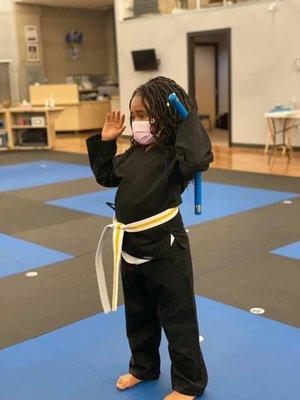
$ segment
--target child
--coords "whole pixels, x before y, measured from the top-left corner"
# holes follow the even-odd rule
[[[144,380],[157,380],[160,374],[160,362],[159,347],[161,339],[161,328],[163,328],[168,340],[171,363],[172,392],[165,398],[169,400],[194,399],[205,391],[208,380],[207,373],[199,343],[199,335],[193,286],[193,276],[189,242],[178,207],[182,202],[181,195],[197,171],[206,171],[213,160],[210,141],[200,121],[193,103],[184,90],[173,80],[163,77],[157,77],[142,85],[136,89],[130,101],[130,122],[133,133],[130,148],[123,154],[116,156],[116,139],[123,133],[125,116],[114,112],[108,114],[102,132],[87,139],[87,145],[90,164],[98,184],[110,187],[118,186],[115,201],[115,220],[125,225],[144,220],[156,220],[154,226],[135,232],[124,231],[122,249],[121,272],[125,304],[126,330],[132,355],[129,364],[129,372],[118,379],[116,385],[119,390],[131,387]],[[174,91],[189,112],[188,118],[181,122],[175,110],[167,102],[168,97]]]

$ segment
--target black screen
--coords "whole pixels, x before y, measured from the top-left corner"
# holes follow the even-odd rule
[[[134,0],[134,6],[133,8],[135,17],[136,16],[138,16],[149,13],[158,13],[159,11],[158,4],[158,0]]]
[[[154,70],[158,69],[158,65],[154,49],[147,49],[149,50],[144,50],[132,51],[132,54],[134,65],[135,70],[139,71],[146,70]]]

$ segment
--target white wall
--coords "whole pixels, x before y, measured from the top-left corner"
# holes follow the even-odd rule
[[[13,0],[0,0],[0,59],[7,59],[12,60],[10,68],[11,89],[12,99],[14,101],[18,100],[19,94],[18,89],[19,85],[18,81],[19,77],[18,71],[19,67],[18,62],[18,53],[17,38],[15,28],[15,20]]]
[[[271,109],[276,103],[289,104],[294,96],[298,105],[300,109],[300,72],[295,70],[294,59],[300,57],[299,39],[300,35],[300,0],[286,0],[278,3],[278,8],[274,13],[268,12],[269,2],[251,3],[247,5],[197,11],[179,15],[168,15],[148,17],[125,21],[118,21],[118,16],[121,12],[122,0],[115,0],[120,90],[122,111],[128,113],[128,102],[132,92],[139,84],[156,75],[167,75],[174,79],[186,89],[188,84],[187,45],[187,33],[224,28],[232,28],[232,142],[237,143],[264,144],[266,136],[266,124],[262,114],[267,110]],[[132,65],[131,50],[155,47],[161,62],[160,70],[153,73],[135,72]],[[292,144],[300,146],[300,130]]]

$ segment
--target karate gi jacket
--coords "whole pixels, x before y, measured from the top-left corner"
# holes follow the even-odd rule
[[[169,208],[179,206],[182,202],[181,195],[196,172],[206,171],[213,160],[213,154],[210,140],[196,112],[190,112],[187,118],[181,122],[176,133],[175,145],[168,149],[168,160],[166,164],[166,155],[164,150],[156,144],[145,152],[145,146],[137,144],[124,153],[116,156],[117,147],[116,140],[102,141],[100,134],[89,137],[86,142],[90,164],[97,182],[106,187],[118,187],[115,199],[115,216],[118,221],[126,224],[144,219],[157,214]],[[179,213],[173,219],[157,227],[142,232],[134,233],[125,232],[123,243],[123,251],[135,257],[149,259],[160,257],[168,254],[171,248],[170,235],[172,234],[182,247],[188,246],[188,238],[182,222],[181,214]]]

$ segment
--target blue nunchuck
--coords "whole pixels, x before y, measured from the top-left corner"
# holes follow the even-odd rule
[[[198,172],[195,174],[194,183],[194,201],[195,209],[194,211],[196,215],[200,215],[201,214],[202,204],[202,189],[201,174],[202,173]],[[188,112],[175,93],[173,93],[168,96],[168,100],[171,105],[175,108],[179,115],[182,120],[183,120],[188,117]]]

